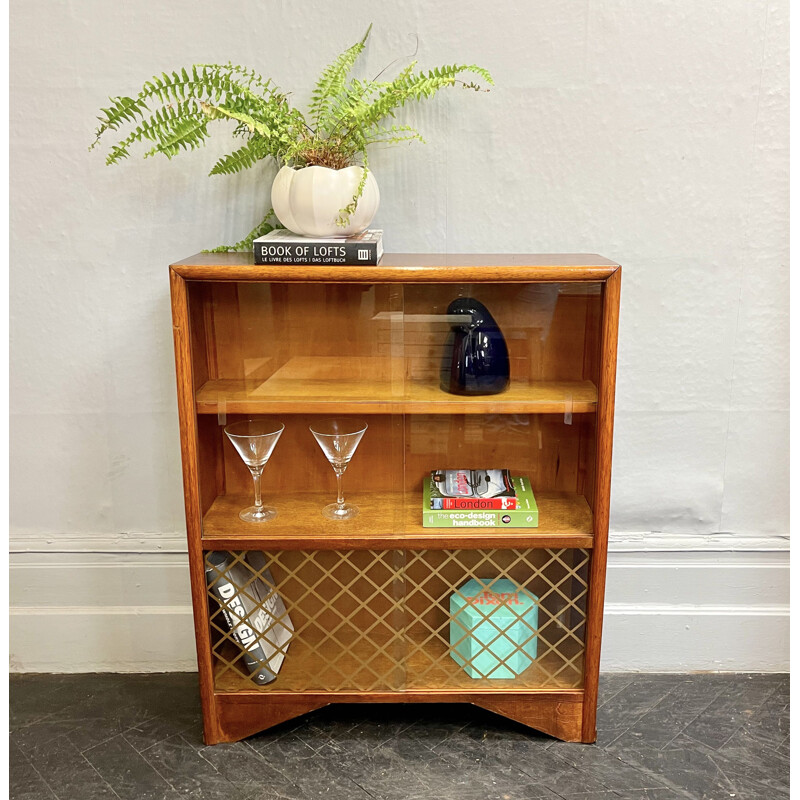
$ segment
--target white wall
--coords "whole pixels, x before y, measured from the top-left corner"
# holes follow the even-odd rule
[[[483,3],[411,0],[402,6],[344,0],[336,5],[239,1],[226,3],[14,0],[11,5],[11,482],[12,667],[19,670],[191,669],[193,660],[183,526],[167,273],[169,262],[218,243],[238,240],[266,210],[272,171],[267,165],[233,178],[206,178],[208,168],[229,143],[221,128],[209,147],[170,162],[138,159],[107,169],[99,152],[87,153],[97,112],[109,94],[132,93],[154,72],[199,62],[231,60],[256,67],[304,103],[320,68],[375,23],[361,74],[372,75],[392,59],[413,52],[417,33],[421,67],[466,61],[489,67],[498,84],[488,95],[454,90],[403,114],[429,142],[371,154],[383,197],[377,220],[394,252],[598,252],[624,264],[612,505],[612,533],[604,669],[782,669],[788,665],[788,363],[788,118],[788,3],[763,0],[560,0]]]

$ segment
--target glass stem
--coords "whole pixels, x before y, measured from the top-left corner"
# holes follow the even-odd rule
[[[261,488],[261,481],[262,469],[251,469],[254,485],[254,505],[256,509],[261,509],[262,505]]]
[[[337,483],[337,504],[340,508],[344,506],[344,501],[342,489],[342,472],[336,471]]]

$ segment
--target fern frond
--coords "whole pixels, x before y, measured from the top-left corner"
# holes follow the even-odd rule
[[[431,97],[441,89],[456,84],[458,74],[465,72],[473,72],[493,83],[490,75],[485,69],[472,65],[452,65],[414,74],[407,68],[393,81],[383,87],[373,101],[355,99],[351,105],[342,110],[346,126],[351,129],[355,126],[368,130],[387,117],[395,117],[394,111],[411,100],[416,101]]]
[[[120,160],[129,156],[129,147],[134,143],[146,140],[156,143],[156,147],[149,151],[146,155],[151,155],[159,150],[162,145],[166,147],[164,154],[171,158],[180,148],[182,141],[192,149],[201,144],[207,133],[205,127],[206,121],[192,103],[179,103],[174,106],[167,106],[157,110],[151,117],[143,121],[125,138],[112,147],[106,161],[108,165],[116,163]]]
[[[368,172],[368,166],[365,146],[361,148],[364,152],[364,163],[360,180],[355,192],[349,204],[339,210],[336,221],[336,225],[340,227],[347,227],[351,216],[356,210],[358,202],[362,195],[366,183]]]
[[[353,78],[339,97],[335,108],[330,115],[335,121],[330,128],[331,136],[346,120],[355,118],[357,109],[366,108],[368,104],[365,99],[376,93],[387,91],[394,85],[408,79],[412,74],[417,62],[413,60],[407,67],[403,69],[393,81],[389,82],[361,81]]]
[[[277,219],[275,215],[274,211],[271,207],[270,210],[259,224],[241,241],[233,245],[223,245],[210,250],[203,250],[203,252],[214,253],[248,251],[252,251],[253,243],[255,239],[265,235],[271,231],[283,227]]]
[[[252,116],[251,114],[221,105],[215,105],[203,103],[202,107],[205,113],[212,119],[218,119],[221,117],[225,117],[236,120],[246,125],[251,133],[257,133],[265,139],[269,139],[273,137],[273,132],[268,125]]]
[[[332,103],[344,89],[346,76],[350,71],[364,48],[372,27],[371,23],[362,39],[337,57],[322,73],[312,93],[312,100],[309,106],[309,116],[314,122],[318,134],[329,112]]]
[[[254,79],[248,78],[243,82],[239,82],[230,77],[235,71],[233,66],[212,67],[193,65],[190,73],[184,68],[180,72],[164,73],[145,82],[137,97],[111,97],[111,106],[101,109],[104,115],[98,118],[101,124],[95,131],[95,139],[90,148],[95,147],[106,130],[117,130],[121,124],[143,118],[150,112],[149,103],[156,99],[166,107],[173,103],[182,104],[188,102],[231,103],[237,100],[247,100],[251,109],[256,110],[266,105],[270,100],[250,89]],[[267,97],[279,93],[270,89]],[[262,86],[267,84],[257,76]],[[116,146],[124,151],[125,147],[120,144]]]
[[[178,120],[168,129],[163,129],[160,133],[161,139],[157,145],[145,152],[144,157],[147,158],[157,153],[161,153],[170,159],[182,150],[192,150],[197,149],[203,145],[208,135],[207,130],[207,121],[200,119],[185,118]]]
[[[233,74],[241,76],[248,88],[255,86],[262,90],[262,94],[274,94],[277,88],[271,79],[265,79],[254,70],[228,62],[224,64],[206,63],[195,65],[204,68],[208,68],[216,70],[225,70]]]
[[[263,138],[253,137],[244,146],[219,159],[209,173],[209,175],[228,174],[235,174],[253,166],[259,161],[270,155],[268,145]]]
[[[413,127],[405,125],[393,125],[387,128],[374,127],[364,138],[366,145],[378,143],[393,144],[416,139],[425,144],[424,138]],[[409,135],[399,135],[405,133]]]

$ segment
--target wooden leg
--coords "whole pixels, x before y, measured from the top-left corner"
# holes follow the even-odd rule
[[[582,702],[561,699],[539,698],[534,702],[499,695],[494,698],[482,698],[477,705],[567,742],[594,742],[596,737],[582,738]]]
[[[218,712],[218,737],[213,741],[206,740],[206,745],[238,741],[283,722],[327,705],[329,701],[303,698],[271,698],[267,702],[265,697],[253,696],[218,695],[216,699]]]

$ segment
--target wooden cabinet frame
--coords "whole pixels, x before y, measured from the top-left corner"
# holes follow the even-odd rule
[[[210,744],[238,740],[293,717],[334,702],[471,702],[567,741],[594,742],[607,551],[617,336],[621,273],[620,266],[597,255],[386,255],[377,267],[255,266],[248,254],[200,254],[170,266],[170,275],[188,548],[205,741]],[[429,529],[393,539],[362,534],[355,546],[344,530],[339,541],[313,535],[282,537],[279,523],[262,535],[241,537],[223,530],[204,538],[201,484],[208,469],[201,468],[210,454],[201,452],[198,430],[198,408],[215,400],[207,393],[200,397],[193,365],[201,336],[213,336],[213,329],[198,330],[199,324],[192,321],[189,298],[190,284],[199,281],[218,284],[255,282],[289,284],[460,284],[595,283],[600,285],[600,316],[594,432],[592,530],[547,535],[547,518],[540,519],[540,538],[514,530],[470,536],[468,531]],[[401,691],[318,691],[284,692],[254,687],[236,691],[219,691],[215,685],[208,601],[204,570],[204,551],[218,549],[345,549],[352,546],[397,548],[576,547],[590,550],[582,689],[417,689]],[[558,410],[543,405],[533,413]],[[338,413],[353,413],[344,403]]]

